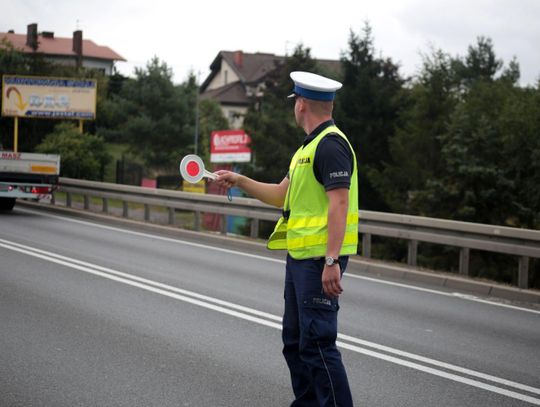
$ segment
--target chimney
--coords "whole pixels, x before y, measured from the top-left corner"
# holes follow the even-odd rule
[[[243,51],[239,50],[234,52],[234,61],[235,65],[239,68],[242,68],[243,64]]]
[[[76,56],[76,67],[79,68],[82,66],[83,47],[82,30],[78,30],[73,32],[73,51],[75,52]]]
[[[27,36],[26,45],[33,49],[35,52],[38,48],[38,40],[37,23],[33,23],[28,25],[27,26]]]
[[[50,31],[43,31],[42,34],[42,38],[54,39],[54,32]]]

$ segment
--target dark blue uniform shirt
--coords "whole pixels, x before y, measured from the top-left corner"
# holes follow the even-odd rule
[[[353,168],[353,154],[346,140],[336,133],[330,133],[319,142],[317,147],[314,159],[314,174],[316,178],[324,187],[326,191],[341,188],[350,188],[350,184]],[[308,135],[304,138],[303,147],[307,146],[315,137],[328,127],[334,125],[333,119],[322,123]]]

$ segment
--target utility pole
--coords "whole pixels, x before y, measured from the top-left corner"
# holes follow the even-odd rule
[[[198,150],[199,128],[199,93],[200,89],[199,86],[200,70],[197,75],[196,88],[196,96],[195,117],[195,124],[194,145],[194,154],[196,155],[198,154]]]

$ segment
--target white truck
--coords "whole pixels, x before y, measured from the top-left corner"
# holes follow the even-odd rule
[[[9,211],[13,209],[16,199],[20,198],[36,200],[50,198],[53,191],[57,188],[60,170],[60,155],[45,154],[23,153],[7,151],[0,151],[0,211]]]

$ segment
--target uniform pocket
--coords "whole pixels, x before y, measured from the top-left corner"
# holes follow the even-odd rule
[[[303,297],[302,306],[302,324],[304,328],[303,337],[304,341],[303,345],[306,346],[310,342],[334,342],[337,338],[337,312],[339,309],[338,300],[329,298],[320,293],[318,294],[308,294]]]
[[[321,293],[314,294],[308,294],[303,297],[303,308],[310,309],[333,312],[337,312],[339,309],[338,300],[336,299],[330,298]]]

